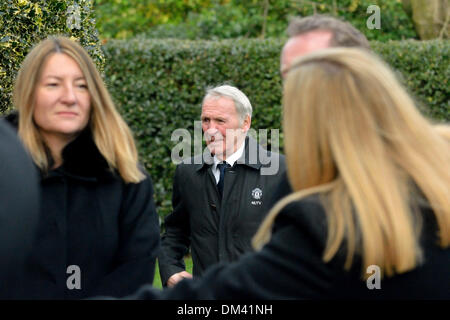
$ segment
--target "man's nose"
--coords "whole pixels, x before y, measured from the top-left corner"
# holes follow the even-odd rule
[[[217,124],[213,121],[211,121],[207,124],[205,132],[206,131],[207,131],[212,134],[216,132],[218,130],[217,128]]]
[[[204,131],[206,139],[209,140],[214,137],[214,139],[218,139],[218,138],[222,137],[220,130],[219,131],[215,125],[209,125]]]

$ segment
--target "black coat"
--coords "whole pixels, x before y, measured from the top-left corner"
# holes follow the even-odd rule
[[[26,256],[30,252],[37,225],[39,213],[39,204],[40,196],[38,190],[38,173],[31,159],[20,142],[14,130],[4,120],[0,119],[0,298],[4,298],[6,293],[4,289],[6,280],[12,282],[7,286],[16,286],[14,276],[19,275],[23,266]]]
[[[285,170],[284,156],[273,153],[261,153],[266,156],[254,160],[249,155],[249,146],[258,146],[255,140],[247,138],[243,156],[239,159],[232,168],[226,169],[223,198],[220,197],[211,167],[200,157],[192,158],[177,166],[174,179],[173,190],[173,211],[165,220],[165,232],[162,239],[162,251],[159,257],[159,265],[162,283],[165,285],[170,276],[185,269],[183,258],[191,246],[194,276],[198,276],[203,273],[206,268],[218,262],[229,262],[237,260],[241,254],[252,250],[250,241],[269,210],[269,200],[279,182],[279,178]],[[267,160],[276,158],[279,163],[278,172],[273,175],[260,174],[271,165]],[[261,191],[262,195],[257,192]]]
[[[116,172],[112,172],[93,141],[88,128],[63,149],[63,166],[46,173],[41,173],[42,208],[37,234],[37,238],[23,278],[23,285],[16,298],[39,299],[75,299],[107,294],[118,297],[133,293],[141,284],[153,282],[155,262],[160,243],[159,224],[154,204],[152,182],[148,174],[145,180],[137,184],[132,183],[126,184]],[[72,288],[76,283],[77,266],[81,272],[81,288]]]
[[[292,188],[289,181],[287,174],[287,171],[285,171],[280,178],[280,181],[273,194],[270,201],[270,207],[273,207],[277,202],[293,192]]]
[[[184,299],[195,300],[217,299],[221,300],[234,299],[398,299],[450,299],[450,248],[444,249],[437,246],[436,222],[433,213],[428,209],[423,209],[423,230],[420,242],[424,253],[424,263],[409,272],[389,278],[381,278],[380,289],[369,289],[366,281],[361,280],[361,271],[360,262],[356,262],[350,271],[343,271],[344,255],[339,253],[330,263],[323,263],[322,256],[326,241],[326,217],[322,205],[317,201],[317,197],[311,197],[290,204],[284,208],[275,221],[274,232],[270,241],[260,252],[245,254],[238,261],[228,265],[222,264],[212,267],[200,278],[183,280],[177,286],[162,293],[146,285],[129,299]],[[375,283],[370,279],[370,284]]]

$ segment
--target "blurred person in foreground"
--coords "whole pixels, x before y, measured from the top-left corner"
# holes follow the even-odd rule
[[[340,18],[324,15],[317,14],[312,16],[302,17],[295,17],[290,21],[287,29],[288,39],[282,49],[280,60],[280,73],[283,80],[292,63],[295,59],[312,52],[322,49],[336,47],[355,47],[371,51],[369,42],[365,36],[348,22],[338,19]],[[286,172],[281,178],[280,183],[277,188],[271,199],[271,207],[282,198],[293,191],[288,181]]]
[[[138,162],[138,155],[130,129],[117,111],[92,60],[84,49],[76,42],[64,37],[51,37],[40,42],[29,52],[21,66],[15,84],[13,99],[17,112],[8,116],[7,120],[17,127],[19,136],[40,172],[41,200],[41,214],[37,230],[37,238],[21,279],[23,285],[18,288],[11,288],[11,297],[21,299],[77,299],[102,294],[121,296],[130,294],[142,285],[153,280],[156,257],[160,241],[158,219],[153,200],[153,188],[151,179]]]
[[[128,299],[382,299],[450,299],[448,267],[450,263],[450,154],[449,126],[441,124],[438,128],[419,113],[414,103],[388,66],[372,53],[353,48],[331,48],[314,52],[295,61],[287,71],[283,97],[283,120],[288,177],[294,192],[279,202],[267,216],[253,240],[253,244],[259,251],[242,256],[240,260],[231,264],[214,266],[199,279],[182,281],[172,289],[163,292],[147,287],[142,288]]]
[[[14,287],[18,285],[16,277],[20,277],[25,260],[31,249],[34,238],[38,220],[40,204],[39,200],[38,175],[32,161],[12,128],[4,120],[0,119],[0,258],[0,299],[6,298],[8,294],[5,289],[9,287]]]

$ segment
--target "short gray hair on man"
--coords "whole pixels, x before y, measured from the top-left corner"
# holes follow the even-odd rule
[[[290,20],[287,31],[289,38],[317,30],[324,30],[329,31],[333,34],[330,43],[330,47],[358,47],[370,50],[370,44],[366,37],[357,29],[348,22],[339,19],[331,16],[316,14],[305,17],[296,17]]]
[[[206,94],[203,100],[202,105],[206,99],[213,98],[226,97],[232,99],[234,103],[235,107],[241,123],[242,124],[245,119],[247,115],[252,116],[252,107],[250,102],[248,98],[242,91],[237,88],[233,86],[227,85],[222,85],[214,87],[208,87],[206,90]]]

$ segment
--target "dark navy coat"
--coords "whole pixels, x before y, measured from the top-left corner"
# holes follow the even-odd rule
[[[263,219],[270,209],[270,199],[279,183],[280,176],[285,170],[285,161],[283,155],[267,152],[258,145],[254,139],[247,137],[243,156],[237,160],[233,167],[226,169],[223,198],[219,194],[211,166],[202,156],[192,158],[177,166],[174,179],[173,190],[173,211],[165,220],[165,232],[162,239],[162,252],[159,258],[159,265],[162,283],[165,284],[170,276],[185,269],[183,258],[187,254],[190,246],[192,255],[194,276],[198,276],[203,273],[206,268],[218,262],[228,262],[235,261],[244,253],[252,250],[251,240]],[[252,153],[259,153],[260,157],[253,158],[248,151],[255,147]],[[266,170],[271,166],[276,172]]]

